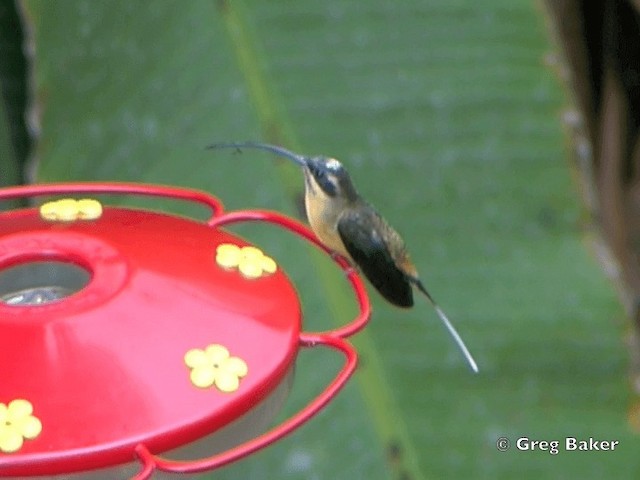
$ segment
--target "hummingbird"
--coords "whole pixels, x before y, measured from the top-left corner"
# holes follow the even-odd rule
[[[292,161],[302,168],[305,187],[305,209],[311,229],[325,246],[344,257],[353,265],[358,267],[383,298],[393,305],[404,308],[413,307],[413,286],[426,297],[451,335],[474,372],[479,372],[476,362],[448,317],[425,287],[409,254],[403,239],[372,206],[359,195],[348,172],[340,161],[326,156],[306,156],[297,154],[282,147],[264,143],[247,141],[211,144],[207,149],[233,148],[237,150],[246,149],[257,149],[269,152]]]

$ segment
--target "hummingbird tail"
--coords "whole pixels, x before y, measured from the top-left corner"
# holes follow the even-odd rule
[[[434,308],[436,312],[463,354],[474,373],[478,373],[479,369],[476,362],[459,334],[444,312],[435,301],[426,289],[420,280],[416,278],[417,279],[411,279],[416,286],[428,299]]]

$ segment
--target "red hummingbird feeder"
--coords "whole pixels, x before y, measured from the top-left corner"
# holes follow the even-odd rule
[[[342,257],[330,257],[346,274],[360,308],[357,318],[340,328],[319,332],[303,332],[301,302],[289,278],[268,254],[221,227],[240,222],[256,221],[276,224],[331,254],[305,225],[273,211],[225,211],[219,199],[199,191],[162,186],[112,183],[73,183],[1,188],[0,200],[47,196],[68,197],[47,202],[38,208],[13,209],[0,214],[0,477],[19,478],[109,479],[120,478],[146,479],[155,475],[196,473],[211,470],[242,458],[278,440],[311,418],[338,393],[355,369],[358,354],[345,339],[365,327],[370,315],[369,302],[361,279]],[[296,358],[301,349],[327,348],[345,357],[342,366],[322,392],[297,413],[264,432],[289,392]],[[157,196],[206,206],[211,216],[204,222],[160,212],[117,206],[104,206],[90,195]]]

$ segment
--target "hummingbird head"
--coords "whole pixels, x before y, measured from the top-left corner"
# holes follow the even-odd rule
[[[316,189],[316,187],[320,189],[324,195],[332,199],[338,198],[348,201],[353,201],[357,199],[358,195],[352,182],[349,174],[340,161],[333,158],[321,156],[305,158],[305,164],[303,168],[305,176],[305,181],[307,188]]]

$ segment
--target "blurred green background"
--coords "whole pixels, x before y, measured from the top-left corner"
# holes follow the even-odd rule
[[[638,437],[626,419],[633,400],[627,378],[626,321],[614,291],[590,251],[583,211],[567,158],[569,151],[560,118],[568,103],[559,80],[545,62],[553,53],[542,8],[530,1],[490,0],[483,2],[456,0],[343,2],[338,0],[222,1],[66,1],[26,0],[20,2],[33,53],[31,79],[35,94],[30,114],[39,124],[30,179],[45,182],[73,180],[125,180],[180,185],[206,190],[222,198],[228,209],[271,208],[297,216],[302,180],[295,168],[260,152],[210,152],[203,148],[214,141],[254,139],[280,143],[306,154],[326,154],[344,161],[361,193],[402,233],[428,287],[453,320],[478,362],[482,373],[473,376],[427,303],[419,300],[415,309],[403,312],[388,305],[370,289],[375,314],[369,327],[355,339],[363,362],[352,382],[324,412],[290,437],[250,458],[210,475],[214,479],[270,479],[575,478],[639,478]],[[301,293],[307,329],[326,328],[347,321],[355,311],[341,277],[324,258],[309,255],[304,244],[273,228],[253,225],[236,229],[282,262]],[[620,441],[614,452],[499,452],[494,444],[500,436],[562,441],[566,436]],[[336,370],[338,362],[320,352],[302,353],[294,388],[281,419],[306,402]],[[0,112],[0,164],[5,184],[18,167],[20,156],[8,146],[6,104]],[[184,206],[137,200],[138,204],[194,215]]]

